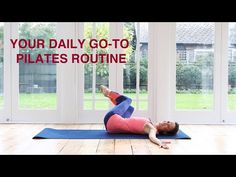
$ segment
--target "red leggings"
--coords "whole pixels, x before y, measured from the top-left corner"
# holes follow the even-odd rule
[[[112,115],[117,114],[124,118],[130,118],[134,110],[134,109],[131,105],[132,99],[127,97],[128,96],[120,95],[119,93],[111,91],[108,96],[108,97],[115,106],[106,114],[104,118],[104,121],[105,127],[109,119]]]

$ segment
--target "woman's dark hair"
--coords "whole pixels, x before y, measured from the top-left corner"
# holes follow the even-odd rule
[[[175,123],[175,128],[169,131],[158,132],[161,134],[166,135],[175,135],[178,131],[179,129],[179,125],[176,121]]]

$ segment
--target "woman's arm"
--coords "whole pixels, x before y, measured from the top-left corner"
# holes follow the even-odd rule
[[[149,136],[150,141],[151,141],[156,144],[160,146],[160,147],[165,149],[169,149],[169,147],[165,144],[160,141],[156,136],[157,131],[155,127],[149,122],[147,122],[146,124],[145,122],[144,128],[144,132],[148,134]]]

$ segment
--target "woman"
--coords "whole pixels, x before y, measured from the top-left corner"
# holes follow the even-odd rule
[[[116,92],[112,91],[106,87],[102,85],[101,84],[100,89],[103,94],[110,99],[115,106],[106,114],[104,118],[104,122],[106,129],[109,133],[127,133],[144,134],[148,134],[149,136],[150,141],[158,145],[162,148],[166,149],[170,148],[166,145],[171,142],[160,141],[156,136],[157,132],[159,134],[173,135],[177,133],[179,129],[179,125],[177,122],[165,121],[158,123],[154,126],[150,119],[142,117],[131,117],[132,113],[133,113],[134,109],[131,105],[132,100],[129,98]]]

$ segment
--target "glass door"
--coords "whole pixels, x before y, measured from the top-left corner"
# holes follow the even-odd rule
[[[148,116],[148,62],[149,36],[149,32],[148,23],[143,23],[125,22],[123,25],[123,37],[129,40],[129,47],[125,51],[127,58],[127,62],[123,66],[123,93],[132,99],[132,105],[135,110],[134,115]]]
[[[148,23],[79,23],[77,26],[77,38],[84,38],[89,41],[91,38],[98,39],[106,39],[110,41],[113,39],[119,39],[124,38],[129,40],[129,47],[125,49],[117,48],[111,46],[105,49],[100,48],[92,49],[86,46],[83,51],[77,51],[89,54],[124,53],[126,54],[126,63],[112,63],[106,64],[98,62],[93,64],[93,63],[77,64],[78,98],[77,102],[78,106],[78,121],[81,122],[102,123],[104,116],[108,110],[112,108],[112,105],[107,98],[102,95],[99,90],[99,86],[102,84],[107,86],[111,89],[124,94],[132,98],[132,105],[135,109],[134,115],[143,116],[148,116],[148,40]]]
[[[1,21],[0,26],[0,122],[7,122],[11,121],[11,94],[11,86],[10,67],[11,63],[10,56],[10,48],[8,47],[9,45],[10,31],[11,25],[8,23],[2,23]]]
[[[222,122],[226,123],[236,123],[236,71],[236,23],[231,22],[233,23],[223,23],[222,26],[222,34],[223,40],[222,38],[223,43],[222,50],[222,60],[223,58],[222,67],[222,78],[223,82],[222,85]]]
[[[110,88],[109,81],[111,76],[109,72],[110,68],[109,63],[100,62],[102,61],[98,58],[94,57],[87,63],[79,63],[77,66],[77,75],[76,73],[78,84],[77,90],[78,94],[77,100],[78,108],[78,121],[84,123],[103,123],[103,118],[105,114],[110,108],[109,100],[100,92],[99,87],[100,85],[104,85]],[[85,46],[77,52],[83,53],[89,56],[98,54],[109,54],[110,47],[103,48],[99,47],[92,48],[89,44],[90,40],[94,39],[98,41],[102,39],[109,40],[110,34],[110,24],[106,22],[93,22],[89,23],[81,23],[77,24],[77,29],[76,34],[77,38],[81,38],[85,39]]]
[[[175,93],[172,97],[172,112],[177,121],[187,123],[218,123],[220,119],[220,75],[220,57],[221,27],[217,24],[208,22],[210,23],[176,23],[175,34],[175,38],[176,44],[175,49],[176,57],[174,61],[175,65],[173,69],[175,72],[175,79],[172,83],[172,92]]]
[[[57,65],[52,62],[52,54],[56,53],[56,50],[48,47],[48,43],[49,39],[56,38],[56,23],[13,23],[12,26],[12,39],[18,39],[18,42],[15,47],[12,51],[12,120],[14,122],[56,122],[59,120],[58,107],[58,103],[57,72]],[[33,43],[39,39],[43,39],[45,42],[45,46],[35,46],[34,48],[30,48],[36,43]],[[43,61],[38,63],[35,62],[39,55],[42,57]],[[19,53],[21,60],[17,63],[16,57]],[[45,54],[49,54],[49,62],[46,62]],[[19,42],[22,38],[23,39],[31,42],[29,43]],[[18,46],[22,43],[21,47]]]
[[[0,109],[2,110],[4,106],[4,94],[3,96],[4,91],[3,86],[4,86],[3,81],[4,83],[4,23],[0,23]]]

